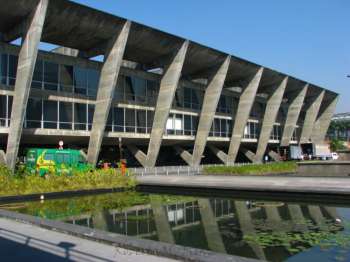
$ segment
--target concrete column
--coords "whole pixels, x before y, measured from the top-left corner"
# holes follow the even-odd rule
[[[209,200],[207,199],[198,199],[199,209],[201,216],[201,220],[204,230],[206,237],[207,242],[210,249],[210,250],[221,253],[226,253],[225,245],[224,244],[216,219],[215,215],[213,211]]]
[[[166,124],[176,91],[180,78],[188,47],[190,41],[185,41],[177,52],[167,69],[165,71],[160,84],[160,88],[155,111],[153,124],[150,139],[146,161],[146,167],[154,167],[158,156]]]
[[[165,208],[162,204],[161,202],[161,198],[158,196],[150,196],[150,200],[156,227],[158,238],[160,241],[168,243],[175,244],[175,242],[170,225],[168,219],[168,215]]]
[[[306,109],[306,113],[300,139],[300,143],[308,143],[311,136],[312,130],[318,114],[320,107],[322,101],[325,93],[324,89],[309,106],[307,110]]]
[[[265,153],[271,133],[277,117],[278,113],[288,81],[288,77],[285,77],[281,83],[270,97],[267,102],[264,117],[260,134],[254,163],[255,162],[261,162]]]
[[[217,107],[219,101],[226,77],[231,58],[229,55],[211,79],[206,89],[199,121],[192,157],[192,166],[196,166],[200,165],[201,159],[204,151],[211,127],[213,122]]]
[[[88,150],[88,162],[96,166],[105,130],[106,124],[110,110],[114,92],[119,74],[119,72],[124,54],[125,48],[130,30],[131,22],[127,21],[123,26],[119,34],[110,40],[108,49],[106,52],[104,62],[101,70],[101,74],[99,83],[94,115]]]
[[[32,79],[37,58],[38,50],[47,11],[49,0],[40,0],[36,8],[28,19],[26,32],[23,35],[22,45],[19,54],[16,80],[15,84],[12,109],[10,126],[6,154],[7,164],[10,169],[14,170],[20,143],[26,109],[29,96]]]
[[[337,104],[338,98],[338,96],[333,99],[321,114],[316,121],[313,130],[311,138],[312,141],[317,144],[323,144],[327,132],[333,115]]]
[[[288,108],[288,110],[283,132],[281,143],[281,146],[289,146],[289,144],[296,126],[298,120],[303,104],[306,94],[308,88],[308,84],[306,84],[300,91],[298,94],[290,104]]]
[[[239,102],[237,112],[235,117],[235,121],[232,133],[229,149],[228,153],[227,164],[232,164],[235,162],[239,148],[241,143],[241,139],[249,117],[255,98],[260,82],[264,69],[261,67],[257,72],[248,85],[242,92]]]
[[[252,236],[256,235],[256,231],[249,211],[246,205],[245,201],[235,201],[235,205],[236,213],[240,227],[241,230],[244,235],[250,235]],[[258,258],[265,261],[267,260],[265,255],[264,250],[260,245],[256,244],[249,244],[256,256]]]

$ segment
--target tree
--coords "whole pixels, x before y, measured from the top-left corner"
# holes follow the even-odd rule
[[[337,152],[335,151],[346,149],[346,148],[341,140],[337,139],[332,139],[330,142],[330,148],[332,152]]]

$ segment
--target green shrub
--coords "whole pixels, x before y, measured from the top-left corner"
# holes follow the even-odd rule
[[[265,164],[254,164],[246,165],[238,166],[240,165],[234,166],[210,166],[204,168],[204,173],[209,174],[219,174],[242,175],[258,175],[271,174],[288,173],[292,173],[296,172],[297,165],[296,162],[289,161],[291,162],[273,162]]]
[[[100,170],[96,170],[92,172],[86,173],[77,172],[70,176],[68,175],[50,175],[47,179],[33,175],[28,175],[24,173],[17,173],[14,175],[4,166],[0,166],[0,195],[18,195],[38,193],[56,192],[72,190],[107,188],[123,187],[130,188],[135,186],[135,182],[133,178],[124,176],[116,169]]]

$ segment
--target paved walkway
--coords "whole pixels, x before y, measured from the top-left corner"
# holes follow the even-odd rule
[[[123,261],[137,262],[156,261],[176,261],[171,259],[154,256],[138,252],[115,247],[108,245],[68,235],[48,230],[35,226],[1,218],[0,219],[0,255],[1,261],[12,262],[34,261],[39,262],[83,261],[86,262],[100,262]]]
[[[257,191],[264,191],[286,193],[303,193],[326,194],[350,195],[350,178],[332,177],[315,177],[275,176],[235,176],[200,175],[196,176],[137,176],[136,178],[139,185],[146,186],[176,187],[189,188],[214,189],[236,190]]]

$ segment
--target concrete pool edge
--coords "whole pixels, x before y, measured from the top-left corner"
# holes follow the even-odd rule
[[[130,190],[130,188],[122,187],[117,187],[115,188],[102,188],[90,189],[76,190],[72,190],[56,192],[51,192],[39,193],[20,195],[0,196],[0,204],[4,203],[19,202],[47,199],[51,199],[68,197],[79,196],[98,194],[109,193],[125,192]]]
[[[290,193],[328,195],[333,195],[350,196],[350,178],[340,177],[304,177],[270,176],[235,176],[202,175],[198,176],[136,176],[137,186],[146,186],[191,189],[195,188],[199,189],[216,190],[230,190],[239,191],[262,192]]]
[[[217,253],[210,251],[176,245],[144,239],[138,239],[136,238],[89,228],[77,225],[68,224],[58,221],[44,219],[32,216],[14,212],[0,209],[0,217],[37,226],[47,229],[79,237],[83,239],[86,239],[113,245],[113,246],[149,254],[175,259],[180,259],[183,261],[196,261],[210,262],[212,261],[245,262],[262,261],[259,260],[236,256]]]

